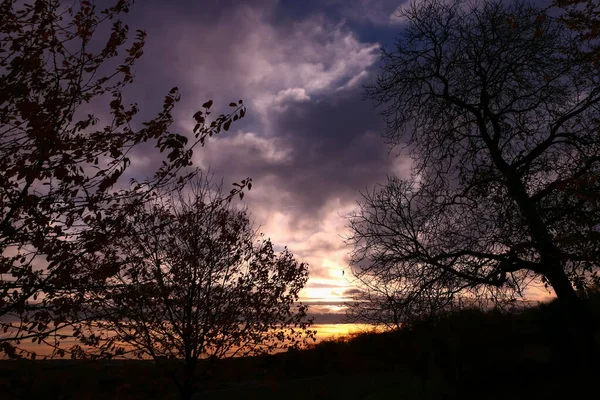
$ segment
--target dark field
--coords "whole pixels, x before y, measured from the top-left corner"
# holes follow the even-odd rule
[[[398,332],[356,335],[350,338],[322,342],[311,349],[258,357],[219,361],[212,372],[197,377],[198,392],[195,398],[212,400],[223,399],[342,399],[355,400],[396,399],[515,399],[596,398],[598,366],[593,348],[583,358],[574,354],[578,343],[564,343],[565,327],[558,324],[557,307],[553,303],[518,313],[466,311],[449,315],[435,322],[423,323]],[[93,363],[80,363],[69,361],[0,361],[0,399],[178,399],[178,392],[165,373],[149,361],[108,361]]]

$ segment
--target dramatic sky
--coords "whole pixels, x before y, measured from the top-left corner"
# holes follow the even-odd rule
[[[200,1],[138,1],[126,18],[131,29],[145,29],[148,34],[146,50],[136,69],[136,80],[129,93],[130,101],[136,101],[149,116],[155,111],[170,88],[178,85],[183,97],[176,110],[176,132],[190,134],[194,123],[192,116],[207,99],[214,99],[214,113],[227,112],[229,102],[243,99],[248,109],[246,117],[233,125],[230,131],[210,140],[206,147],[195,152],[195,163],[204,169],[209,168],[228,185],[249,176],[253,178],[253,187],[244,199],[261,231],[280,248],[286,246],[302,261],[310,265],[310,279],[303,293],[303,299],[314,304],[311,312],[319,314],[336,313],[353,289],[348,260],[349,249],[344,243],[345,215],[355,207],[359,192],[384,181],[386,174],[405,174],[410,161],[390,155],[380,136],[382,124],[371,103],[363,99],[363,85],[373,79],[377,72],[381,45],[392,44],[402,25],[394,15],[403,2],[396,0],[316,0],[312,1],[282,0],[204,0]],[[152,170],[154,160],[151,155],[137,154],[132,161],[138,173]],[[333,322],[340,317],[323,315],[317,322]]]
[[[317,322],[325,323],[339,320],[340,305],[354,289],[348,261],[350,249],[344,243],[346,216],[356,205],[359,193],[385,180],[386,174],[404,175],[410,167],[410,158],[392,156],[379,135],[383,126],[371,103],[363,99],[363,85],[369,83],[377,74],[381,46],[391,46],[402,28],[402,21],[396,17],[398,8],[407,5],[404,0],[190,0],[169,2],[156,0],[137,2],[126,19],[131,28],[147,30],[148,38],[144,56],[136,68],[136,80],[129,96],[150,114],[156,110],[171,87],[179,86],[183,98],[177,109],[175,130],[189,135],[194,124],[192,116],[207,99],[214,99],[216,113],[227,112],[229,102],[243,99],[248,107],[247,117],[232,126],[230,131],[210,140],[206,147],[195,152],[195,165],[210,169],[228,185],[249,176],[255,185],[245,199],[261,231],[280,247],[287,246],[299,259],[310,264],[310,279],[303,293],[304,300],[313,303],[312,313],[323,314]],[[138,173],[152,170],[153,157],[139,153],[132,162]]]

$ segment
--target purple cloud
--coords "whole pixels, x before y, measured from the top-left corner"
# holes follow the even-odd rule
[[[196,151],[194,158],[197,166],[214,171],[216,177],[223,176],[225,185],[248,176],[253,178],[254,188],[245,198],[262,231],[279,246],[287,245],[300,259],[309,263],[311,276],[303,297],[344,301],[344,293],[353,286],[342,272],[348,265],[348,251],[342,239],[346,223],[343,216],[355,207],[360,191],[382,181],[388,173],[406,173],[408,166],[405,160],[391,157],[379,135],[381,122],[369,103],[362,100],[362,85],[372,79],[379,56],[379,43],[362,41],[358,32],[344,22],[355,6],[370,9],[369,1],[359,1],[340,10],[348,16],[330,15],[318,7],[299,18],[288,18],[284,24],[277,18],[285,12],[282,3],[270,0],[243,2],[228,1],[179,2],[175,5],[152,1],[132,10],[130,25],[147,29],[149,34],[143,62],[137,68],[136,83],[128,95],[150,114],[159,105],[149,103],[155,98],[158,102],[171,87],[179,86],[183,98],[176,112],[176,131],[189,135],[193,126],[192,114],[209,98],[214,100],[217,114],[232,100],[243,98],[248,107],[247,117],[232,126],[232,130],[209,140],[206,147]],[[131,157],[137,174],[153,170],[152,153],[138,152]],[[384,6],[371,9],[384,16],[399,3],[385,2]]]

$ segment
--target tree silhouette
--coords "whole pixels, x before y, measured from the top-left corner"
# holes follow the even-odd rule
[[[566,24],[568,28],[578,33],[577,37],[586,47],[578,49],[590,57],[590,61],[597,64],[600,60],[598,40],[600,36],[600,4],[593,0],[555,0],[553,5],[563,10],[564,13],[561,16],[561,20]]]
[[[194,117],[197,123],[192,138],[168,130],[173,121],[171,113],[181,95],[175,87],[166,95],[160,112],[149,121],[136,121],[137,104],[127,104],[122,93],[124,88],[134,80],[133,67],[142,54],[146,33],[138,30],[133,41],[128,41],[128,27],[117,18],[128,11],[131,1],[116,0],[102,9],[91,1],[64,2],[56,0],[38,0],[30,3],[1,0],[0,7],[0,350],[11,356],[19,356],[18,345],[24,340],[46,341],[65,324],[63,314],[71,312],[86,286],[97,285],[120,268],[107,259],[92,268],[81,264],[82,258],[103,248],[109,238],[114,239],[127,231],[123,224],[132,207],[144,202],[154,190],[184,184],[195,172],[185,169],[191,165],[192,149],[245,114],[243,103],[232,103],[233,113],[209,120],[211,100]],[[122,178],[130,165],[132,152],[146,142],[165,155],[162,165],[146,177],[126,183]],[[105,122],[87,111],[103,109]]]
[[[201,364],[203,370],[209,368],[212,361],[228,357],[262,354],[283,346],[296,346],[313,336],[306,314],[306,307],[297,303],[299,293],[308,278],[307,265],[296,261],[286,248],[277,254],[270,240],[257,236],[253,230],[246,210],[235,205],[204,174],[185,188],[158,196],[141,210],[130,216],[131,225],[135,232],[109,245],[108,254],[119,254],[124,261],[121,269],[96,291],[90,289],[86,302],[87,323],[78,327],[88,339],[88,345],[127,351],[138,357],[150,357],[169,374],[177,385],[183,399],[190,399],[195,389],[195,377],[201,358],[210,360]]]
[[[384,106],[382,115],[388,126],[384,136],[390,145],[410,151],[413,161],[412,175],[408,179],[390,178],[385,186],[364,194],[359,211],[350,216],[351,242],[354,246],[353,260],[358,278],[368,287],[393,287],[396,304],[405,321],[456,306],[458,301],[496,303],[521,297],[526,286],[538,278],[550,286],[580,324],[587,320],[572,283],[585,284],[598,273],[600,206],[598,202],[600,155],[599,127],[600,83],[597,69],[578,53],[564,50],[573,47],[575,34],[560,20],[520,1],[509,4],[493,0],[475,3],[432,0],[414,4],[402,14],[407,24],[393,52],[384,51],[382,71],[375,85],[367,88],[367,97]]]

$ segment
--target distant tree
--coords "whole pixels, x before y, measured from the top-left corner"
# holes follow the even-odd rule
[[[92,1],[65,2],[57,0],[18,1],[2,0],[0,4],[0,352],[19,357],[17,348],[23,340],[45,341],[66,323],[62,316],[75,306],[85,286],[101,284],[103,279],[118,271],[119,266],[108,259],[91,267],[82,268],[81,257],[103,248],[109,238],[114,239],[127,231],[123,225],[131,207],[144,202],[156,189],[184,184],[194,172],[181,170],[191,165],[192,149],[197,145],[203,145],[207,137],[229,127],[232,121],[244,116],[245,110],[242,102],[232,104],[232,114],[219,116],[211,122],[207,118],[212,101],[208,101],[194,117],[197,122],[191,142],[186,136],[168,131],[173,121],[171,113],[180,96],[176,87],[165,96],[161,111],[154,118],[142,123],[134,118],[139,110],[137,104],[126,104],[122,90],[134,80],[133,66],[142,55],[146,33],[138,30],[134,41],[128,42],[128,27],[117,18],[128,11],[131,1],[114,0],[101,9]],[[130,154],[146,142],[165,154],[163,165],[138,181],[124,182],[122,178],[131,163]],[[91,110],[103,110],[103,121],[93,115]]]
[[[364,194],[358,211],[349,217],[356,277],[368,288],[390,287],[403,321],[456,306],[458,301],[496,303],[520,298],[530,282],[540,280],[550,286],[578,323],[588,323],[573,284],[586,285],[597,273],[600,260],[600,211],[598,174],[600,167],[600,76],[578,52],[562,51],[573,44],[576,33],[543,11],[525,3],[490,0],[479,2],[429,0],[414,4],[402,13],[406,25],[393,52],[383,51],[382,73],[375,84],[367,88],[367,96],[386,109],[381,113],[388,126],[384,136],[391,146],[400,146],[411,153],[414,162],[410,179],[390,178],[384,186]]]
[[[116,248],[108,254],[119,253],[125,261],[123,267],[107,281],[108,285],[88,291],[86,324],[76,328],[89,332],[87,345],[108,348],[118,348],[137,357],[150,357],[169,374],[179,389],[182,399],[190,399],[196,388],[199,369],[206,370],[212,361],[228,357],[254,355],[269,352],[282,346],[297,346],[314,335],[308,328],[312,322],[306,319],[306,307],[297,303],[299,293],[308,278],[307,265],[296,261],[287,248],[277,253],[271,242],[255,235],[246,210],[235,206],[221,191],[221,186],[214,185],[204,176],[176,194],[169,192],[156,198],[141,211],[131,216],[134,233],[110,245]]]

